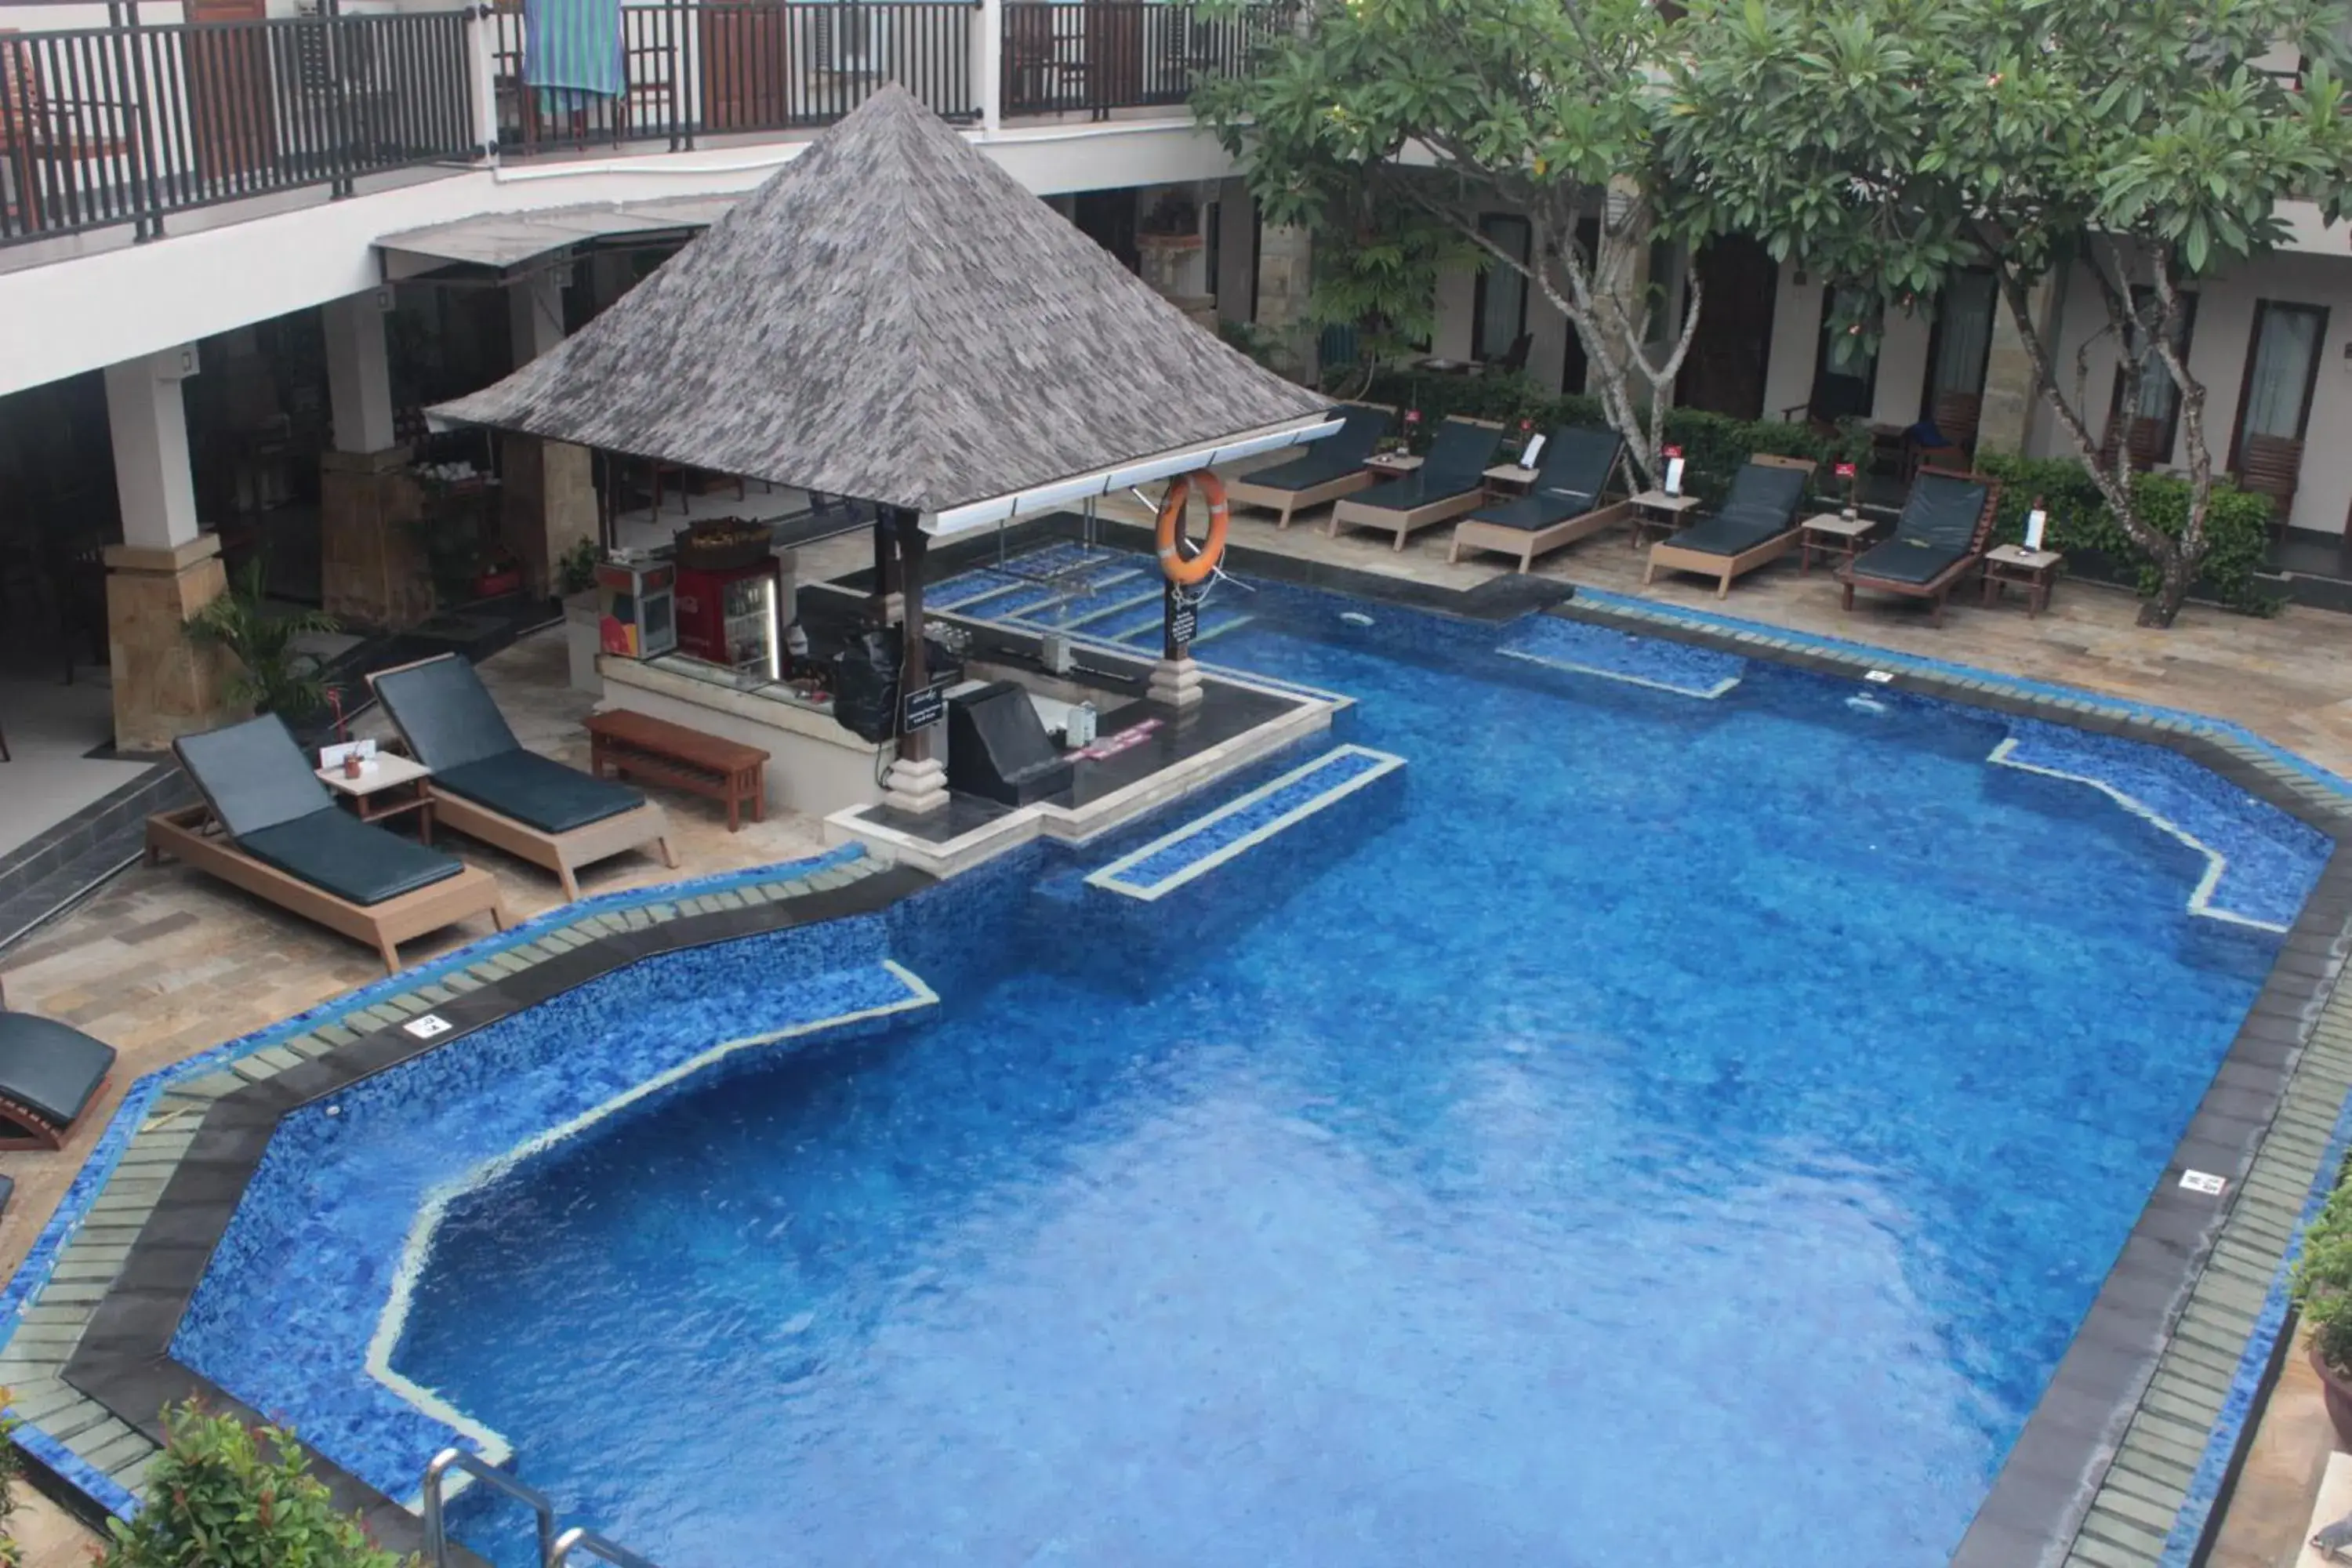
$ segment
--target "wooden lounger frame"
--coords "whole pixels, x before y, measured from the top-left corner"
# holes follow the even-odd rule
[[[551,834],[445,790],[428,779],[436,826],[448,827],[557,874],[567,901],[580,898],[575,869],[651,843],[667,868],[676,868],[678,863],[668,842],[666,813],[650,800],[625,812],[559,834]]]
[[[1983,485],[1987,493],[1971,537],[1968,552],[1923,584],[1856,574],[1852,559],[1838,568],[1836,575],[1842,585],[1842,609],[1852,612],[1857,586],[1908,597],[1928,599],[1931,603],[1931,625],[1941,626],[1948,595],[1970,572],[1980,569],[1989,545],[2002,489],[2002,481],[1988,475],[1923,465],[1914,476],[1936,475]]]
[[[1486,503],[1488,498],[1482,482],[1464,492],[1402,511],[1345,499],[1336,503],[1325,529],[1327,536],[1336,537],[1342,527],[1361,527],[1394,532],[1394,551],[1402,552],[1411,534],[1418,530],[1458,517]],[[1466,419],[1461,422],[1499,431],[1504,427],[1498,421]]]
[[[1800,521],[1782,532],[1770,537],[1731,557],[1677,546],[1671,538],[1654,543],[1642,582],[1648,586],[1661,568],[1717,578],[1717,597],[1725,599],[1735,579],[1788,553],[1801,539],[1802,526]],[[1748,461],[1768,467],[1800,469],[1811,475],[1818,467],[1816,459],[1756,453]]]
[[[1288,489],[1253,484],[1247,476],[1228,479],[1225,486],[1229,502],[1236,506],[1250,506],[1277,512],[1276,530],[1286,530],[1297,512],[1331,502],[1372,485],[1377,477],[1370,468],[1363,468],[1303,489]],[[1383,412],[1393,417],[1396,412],[1395,405],[1350,402],[1347,405]]]
[[[0,1091],[0,1150],[36,1150],[53,1151],[60,1149],[73,1123],[55,1124],[45,1115],[4,1091]],[[98,1105],[103,1099],[111,1081],[111,1068],[94,1088],[83,1110]]]
[[[667,868],[675,869],[678,863],[667,839],[667,816],[659,805],[649,801],[629,810],[562,833],[549,833],[452,793],[429,777],[425,782],[437,826],[446,826],[530,863],[555,872],[568,902],[580,897],[575,869],[652,843]],[[453,655],[439,655],[370,674],[367,678],[372,693],[381,679]]]
[[[376,947],[389,973],[400,971],[397,944],[485,912],[499,930],[506,929],[509,918],[495,878],[478,867],[462,864],[457,874],[373,905],[358,905],[244,853],[226,834],[216,831],[209,806],[197,805],[147,818],[145,858],[152,866],[167,855],[315,923]]]
[[[1625,520],[1631,513],[1631,502],[1622,500],[1612,503],[1598,504],[1591,510],[1540,529],[1526,530],[1469,518],[1456,524],[1447,558],[1449,564],[1457,563],[1465,549],[1483,550],[1517,557],[1517,573],[1526,574],[1538,555],[1590,537]],[[1612,480],[1619,479],[1626,460],[1622,447],[1609,474]],[[1612,490],[1605,483],[1601,495],[1595,498],[1597,503]]]

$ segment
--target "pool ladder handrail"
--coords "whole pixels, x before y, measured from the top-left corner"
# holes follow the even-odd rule
[[[432,1568],[450,1568],[449,1546],[445,1520],[443,1481],[449,1470],[457,1469],[530,1508],[535,1516],[539,1562],[542,1568],[567,1568],[574,1552],[585,1552],[616,1568],[657,1568],[648,1560],[581,1526],[558,1533],[553,1502],[544,1494],[465,1450],[450,1447],[436,1454],[425,1471],[422,1493],[425,1559]]]

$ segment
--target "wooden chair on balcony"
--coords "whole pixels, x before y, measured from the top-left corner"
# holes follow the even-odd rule
[[[2274,536],[2285,529],[2292,512],[2297,490],[2304,444],[2300,439],[2250,434],[2242,437],[2236,478],[2241,489],[2271,497],[2273,507],[2272,531]]]
[[[124,157],[128,144],[123,139],[97,131],[93,122],[111,121],[120,108],[99,100],[73,105],[50,101],[43,89],[31,41],[13,29],[0,29],[0,198],[12,220],[26,230],[45,226],[44,195],[106,182],[105,163]]]

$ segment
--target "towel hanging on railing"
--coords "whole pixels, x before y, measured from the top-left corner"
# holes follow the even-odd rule
[[[625,87],[621,0],[525,0],[524,80],[538,92],[541,112],[551,115],[588,108],[593,100],[619,98]]]

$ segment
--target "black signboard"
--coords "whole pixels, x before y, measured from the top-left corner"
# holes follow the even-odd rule
[[[943,717],[946,688],[942,685],[931,685],[908,692],[904,702],[902,733],[911,733],[936,723]]]

